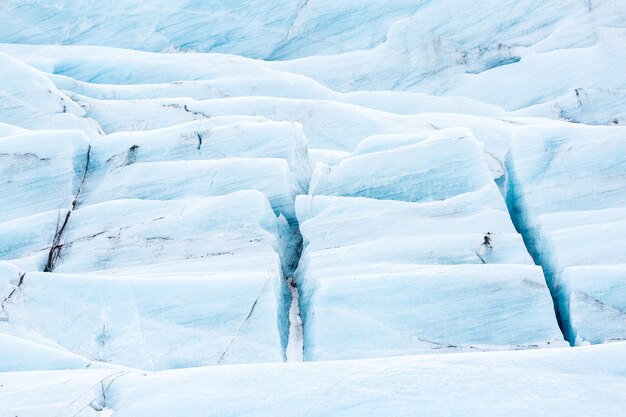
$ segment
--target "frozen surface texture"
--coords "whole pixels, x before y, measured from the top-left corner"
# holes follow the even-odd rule
[[[626,385],[626,239],[626,2],[617,0],[393,0],[149,1],[5,0],[0,11],[0,417],[283,416],[566,416],[624,416]]]

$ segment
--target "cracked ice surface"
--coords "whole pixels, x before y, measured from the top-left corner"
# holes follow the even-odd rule
[[[89,360],[121,364],[144,369],[156,369],[226,363],[281,361],[286,341],[283,299],[288,292],[283,281],[280,257],[287,224],[278,221],[264,196],[255,190],[225,196],[167,202],[132,200],[119,200],[85,207],[74,211],[61,242],[63,251],[54,271],[72,273],[71,275],[28,272],[18,294],[6,306],[7,321],[0,324],[1,329],[33,341],[37,340],[33,333]]]
[[[3,207],[0,246],[2,258],[27,273],[17,292],[14,282],[3,284],[3,291],[12,296],[3,304],[1,328],[5,355],[1,365],[4,370],[71,368],[112,363],[147,369],[159,369],[216,364],[283,361],[287,344],[289,291],[282,276],[289,268],[299,241],[283,217],[278,217],[265,195],[275,203],[275,211],[292,219],[294,194],[307,185],[310,169],[307,154],[307,144],[298,125],[247,117],[231,117],[148,133],[121,133],[106,141],[95,140],[89,148],[87,138],[78,131],[29,131],[6,129],[9,136],[2,138],[5,175],[1,184],[6,195],[16,196]],[[144,188],[110,186],[110,194],[101,191],[122,172],[127,186],[131,169],[138,170],[137,180]],[[51,252],[59,253],[51,268],[63,274],[39,274]],[[170,170],[162,171],[164,166],[188,171],[176,188]],[[160,183],[150,172],[164,174]],[[232,166],[229,176],[223,168]],[[206,166],[211,172],[205,173],[200,168]],[[265,194],[248,189],[263,189]]]
[[[147,2],[113,1],[80,5],[74,0],[4,1],[1,11],[0,63],[0,416],[274,416],[462,416],[595,415],[624,416],[624,343],[600,344],[625,339],[624,163],[626,7],[619,1],[442,0],[369,2],[316,0]],[[548,286],[554,297],[567,338],[579,346],[564,348]]]
[[[562,344],[563,340],[555,319],[551,299],[540,269],[534,266],[508,215],[504,201],[492,179],[478,143],[470,134],[452,129],[428,136],[367,139],[352,155],[333,167],[317,165],[309,191],[311,195],[298,197],[296,207],[304,242],[304,249],[297,272],[297,279],[302,288],[301,301],[305,334],[305,358],[310,360],[341,359],[469,350],[514,349]],[[483,240],[487,232],[492,239],[488,247]]]
[[[626,131],[620,127],[609,128],[572,125],[518,130],[514,138],[509,165],[511,176],[510,203],[526,235],[535,256],[543,266],[560,308],[560,314],[570,341],[574,343],[593,342],[626,338],[623,301],[626,288],[624,280],[626,221]]]

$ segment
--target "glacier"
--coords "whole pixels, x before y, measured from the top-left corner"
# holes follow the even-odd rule
[[[121,0],[89,4],[68,0],[6,1],[0,5],[0,288],[0,417],[19,416],[414,416],[623,416],[626,408],[626,125],[626,5],[617,0],[512,1],[332,1],[319,0],[132,2]]]

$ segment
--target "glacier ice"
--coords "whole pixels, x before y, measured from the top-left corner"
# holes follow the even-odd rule
[[[0,99],[0,122],[8,123],[29,129],[68,129],[72,128],[82,130],[90,136],[97,136],[101,130],[94,120],[82,117],[85,113],[83,109],[59,90],[45,75],[11,56],[0,52],[0,84],[2,88]]]
[[[112,2],[84,4],[71,0],[6,1],[0,9],[0,274],[0,416],[150,416],[173,415],[336,416],[427,415],[508,416],[584,414],[621,417],[624,413],[625,265],[624,151],[626,7],[616,0],[386,1],[275,0],[268,2]]]
[[[165,201],[119,200],[87,206],[73,211],[60,243],[62,247],[55,269],[59,274],[25,272],[19,291],[5,306],[6,322],[0,327],[19,335],[27,329],[89,360],[114,363],[145,369],[161,369],[222,363],[282,361],[286,344],[285,301],[288,296],[280,259],[291,245],[287,224],[275,216],[266,198],[258,191],[243,191],[230,195],[191,200]]]
[[[513,213],[525,234],[534,255],[543,266],[560,310],[560,315],[569,340],[574,343],[589,341],[596,343],[611,339],[625,339],[623,307],[619,295],[624,292],[623,274],[626,221],[626,149],[624,145],[625,132],[623,128],[567,125],[519,129],[515,132],[509,162],[510,179],[509,200]]]
[[[508,215],[504,201],[491,177],[478,143],[467,130],[448,129],[427,135],[368,138],[359,145],[354,153],[332,167],[318,163],[312,178],[308,196],[297,196],[296,211],[305,246],[296,274],[301,290],[300,302],[303,313],[305,360],[347,359],[420,353],[530,347],[562,344],[563,339],[553,314],[552,302],[540,269],[534,266]],[[507,305],[507,311],[497,312],[502,305]]]

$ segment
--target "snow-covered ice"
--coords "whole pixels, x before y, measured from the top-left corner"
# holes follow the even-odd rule
[[[0,373],[0,401],[7,416],[36,417],[47,415],[94,417],[102,416],[98,409],[120,417],[210,416],[255,416],[282,417],[306,415],[315,417],[414,416],[416,412],[435,417],[452,416],[484,417],[499,416],[526,417],[530,415],[561,417],[571,416],[574,409],[580,415],[621,417],[625,406],[626,351],[623,342],[598,346],[527,351],[415,356],[364,360],[227,366],[165,371],[146,374],[124,370],[97,370]]]

